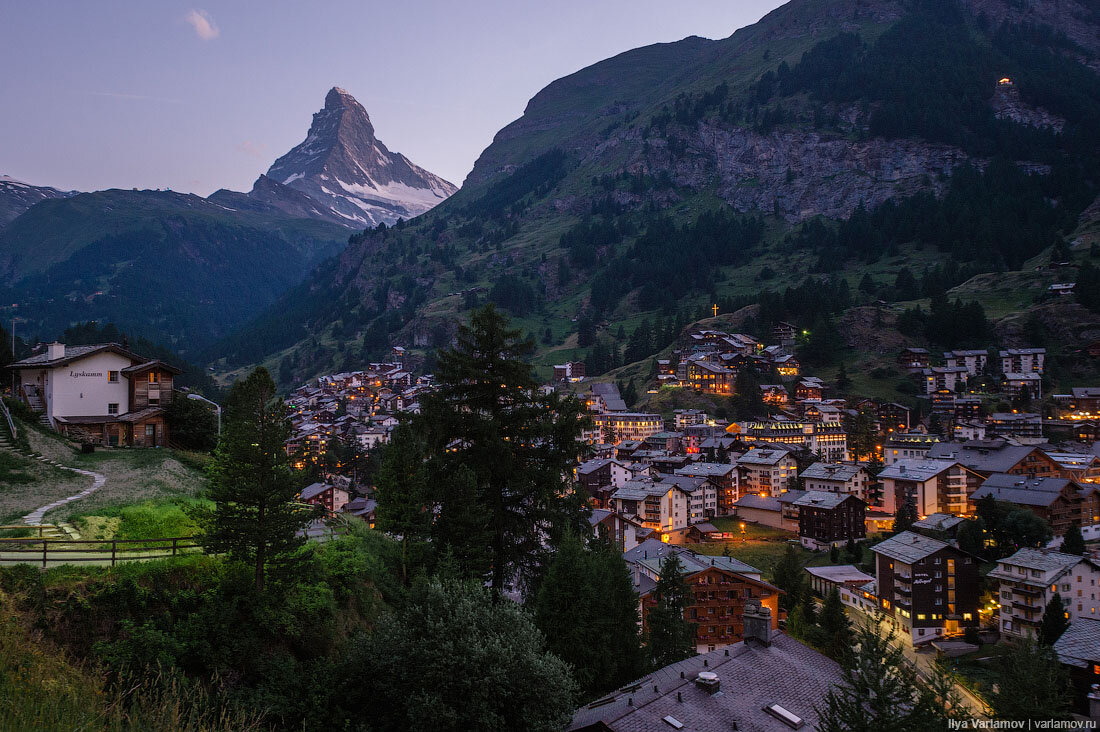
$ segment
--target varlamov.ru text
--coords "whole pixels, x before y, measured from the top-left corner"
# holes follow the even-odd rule
[[[1096,729],[1098,723],[1094,720],[983,720],[975,719],[973,720],[948,720],[948,726],[949,730],[1063,730]]]

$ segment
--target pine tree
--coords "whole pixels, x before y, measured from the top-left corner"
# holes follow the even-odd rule
[[[430,502],[428,469],[424,442],[408,424],[402,424],[394,430],[390,442],[382,447],[379,470],[376,479],[377,494],[376,527],[396,537],[400,546],[402,583],[408,586],[410,581],[410,565],[419,564],[425,552],[430,535],[432,513],[426,508]]]
[[[917,519],[916,509],[912,501],[906,499],[897,507],[892,529],[895,534],[907,531]]]
[[[1067,618],[1065,605],[1059,593],[1055,592],[1047,603],[1046,607],[1042,616],[1037,640],[1042,644],[1052,646],[1068,628],[1070,624]]]
[[[847,543],[845,548],[845,552],[850,563],[855,564],[859,564],[862,560],[862,550],[859,544],[855,540],[850,538]]]
[[[1063,541],[1060,549],[1061,553],[1083,556],[1087,550],[1080,528],[1076,524],[1072,524],[1063,536]]]
[[[491,303],[471,315],[469,324],[459,327],[455,348],[440,353],[435,373],[439,387],[424,399],[417,426],[425,436],[435,476],[451,476],[464,467],[473,475],[472,496],[456,496],[446,483],[437,499],[438,510],[444,514],[456,499],[472,510],[482,510],[488,537],[490,582],[496,598],[500,598],[509,581],[528,582],[544,560],[547,534],[553,541],[569,526],[588,531],[583,497],[573,491],[568,476],[577,452],[577,440],[584,425],[582,408],[576,399],[541,393],[529,363],[523,361],[534,349]],[[464,551],[472,550],[468,539]]]
[[[535,621],[546,637],[549,650],[573,666],[575,679],[585,697],[590,698],[636,678],[643,670],[638,622],[638,599],[622,554],[605,538],[593,540],[587,550],[571,532],[563,538],[539,587],[534,606]]]
[[[646,616],[647,638],[646,649],[652,668],[660,668],[695,655],[695,624],[684,619],[684,613],[690,599],[690,589],[683,577],[683,568],[676,551],[671,551],[662,562],[658,582],[652,593],[657,605],[650,609]]]
[[[299,533],[317,513],[296,503],[299,487],[292,472],[285,445],[292,432],[284,403],[278,399],[275,383],[265,369],[257,368],[246,378],[233,384],[225,401],[225,414],[222,436],[209,469],[208,499],[214,504],[212,509],[199,509],[196,515],[204,529],[203,547],[210,553],[226,553],[233,559],[253,565],[256,591],[263,592],[268,564],[282,562],[306,540]]]
[[[780,596],[780,602],[788,611],[795,606],[802,597],[804,585],[804,575],[801,558],[797,550],[791,545],[787,545],[783,554],[774,571],[775,583],[785,594]]]
[[[938,666],[934,671],[932,682],[920,683],[913,667],[905,659],[900,647],[884,634],[880,622],[872,620],[862,625],[855,636],[853,650],[841,658],[843,682],[829,691],[819,717],[818,732],[878,732],[882,730],[901,730],[915,732],[948,728],[948,720],[965,719],[967,711],[962,705],[955,689],[953,679]]]
[[[989,699],[994,718],[1002,720],[1056,720],[1069,718],[1070,682],[1053,649],[1030,638],[1020,638],[1009,641],[1009,652],[1001,656],[996,671],[996,690]]]
[[[432,545],[448,552],[460,579],[476,579],[482,581],[489,575],[491,564],[489,515],[482,504],[475,474],[467,466],[460,466],[448,475],[440,475],[434,479],[442,497],[437,499],[438,515],[432,527]]]
[[[837,588],[833,586],[827,594],[818,620],[818,624],[822,631],[822,639],[826,654],[835,659],[840,659],[851,650],[852,636],[852,630]]]

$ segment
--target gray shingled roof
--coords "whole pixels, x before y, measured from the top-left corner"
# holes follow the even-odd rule
[[[905,531],[872,547],[872,551],[908,564],[921,560],[948,546],[945,542],[934,539],[909,531]]]
[[[1086,668],[1092,663],[1100,662],[1100,620],[1088,617],[1079,617],[1071,622],[1070,626],[1054,644],[1053,649],[1063,664]]]
[[[141,362],[147,360],[129,351],[116,343],[103,343],[99,344],[79,345],[75,346],[69,345],[64,346],[64,357],[50,360],[48,348],[39,353],[11,364],[11,368],[36,367],[50,367],[62,365],[92,354],[103,351],[112,351],[136,361]]]
[[[762,497],[756,494],[749,493],[740,497],[734,504],[738,508],[766,510],[778,512],[782,510],[782,506],[777,498],[773,497]]]
[[[890,479],[923,482],[927,481],[953,466],[956,462],[952,460],[918,459],[902,459],[887,467],[879,475],[879,479]]]
[[[1025,577],[1010,572],[1006,574],[1000,570],[1000,564],[1007,564],[1011,566],[1037,570],[1044,573],[1054,571],[1058,573],[1050,579],[1054,580],[1083,561],[1089,561],[1087,558],[1044,549],[1025,548],[1019,550],[1012,555],[998,560],[998,566],[989,572],[988,576],[1017,582],[1026,581]],[[1045,585],[1047,578],[1043,578],[1039,581],[1030,583]]]
[[[934,513],[913,523],[911,527],[939,531],[946,531],[966,520],[961,517],[942,513]]]
[[[785,730],[789,729],[762,710],[767,705],[778,704],[804,720],[806,729],[815,729],[819,720],[816,710],[832,686],[841,683],[841,670],[837,663],[782,633],[774,633],[770,647],[744,642],[693,657],[660,669],[577,711],[568,729],[575,730],[602,723],[615,732],[671,731],[673,727],[663,719],[670,716],[691,731],[731,730],[735,721],[739,729],[749,731]],[[717,674],[721,687],[720,692],[712,695],[696,686],[695,680],[701,670]]]
[[[753,448],[736,460],[740,464],[763,465],[776,465],[789,455],[787,451],[779,449],[767,449]]]
[[[810,574],[832,582],[843,583],[856,581],[860,581],[861,585],[874,580],[873,576],[866,573],[859,569],[854,565],[838,565],[836,566],[810,567],[804,567],[806,572]]]
[[[956,460],[972,470],[988,473],[1005,473],[1037,448],[1029,445],[1009,445],[1002,440],[986,440],[963,443],[935,443],[928,452],[928,458]]]
[[[842,502],[851,497],[851,495],[846,493],[836,493],[825,491],[806,491],[802,496],[793,501],[793,505],[804,507],[809,507],[827,509],[836,509]]]
[[[984,484],[971,494],[970,500],[976,502],[991,494],[995,500],[1026,506],[1035,506],[1048,507],[1056,501],[1061,493],[1044,490],[1032,490],[1016,487],[1004,487]]]
[[[850,480],[856,476],[862,468],[857,465],[852,465],[822,462],[816,462],[804,470],[800,476],[804,479],[833,480],[843,482]]]

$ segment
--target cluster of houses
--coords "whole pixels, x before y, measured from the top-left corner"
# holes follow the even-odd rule
[[[790,349],[795,342],[796,328],[787,322],[775,326],[773,336],[778,344],[766,346],[751,335],[706,329],[690,333],[682,347],[673,351],[669,359],[657,360],[657,380],[659,385],[681,386],[716,394],[731,394],[735,392],[737,376],[742,370],[751,370],[764,377],[776,376],[785,384],[798,379],[802,366]]]
[[[300,460],[299,469],[306,461],[319,462],[328,451],[335,439],[364,452],[388,441],[401,413],[419,413],[419,399],[433,387],[431,375],[414,376],[403,367],[404,349],[396,346],[389,362],[368,364],[364,370],[322,376],[294,390],[286,400],[294,432],[286,444],[287,453]]]

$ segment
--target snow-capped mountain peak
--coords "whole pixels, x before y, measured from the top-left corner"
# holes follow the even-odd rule
[[[404,155],[389,150],[377,137],[367,111],[350,93],[335,86],[326,95],[324,107],[315,114],[306,139],[276,161],[267,172],[267,177],[307,195],[332,214],[332,218],[356,227],[376,226],[380,221],[391,225],[399,218],[410,218],[428,210],[444,200],[458,190],[456,186],[409,161]]]

